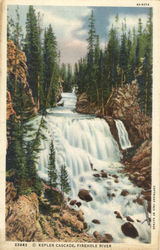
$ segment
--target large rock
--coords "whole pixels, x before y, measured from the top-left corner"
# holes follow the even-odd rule
[[[94,219],[91,221],[95,224],[100,224],[100,221],[96,219]]]
[[[101,240],[102,243],[109,243],[113,241],[113,238],[111,234],[103,234]]]
[[[80,232],[82,231],[84,227],[83,222],[82,222],[79,220],[78,220],[77,216],[73,215],[72,215],[68,212],[67,211],[62,215],[61,220],[61,222],[66,224],[67,226],[71,226],[71,227],[74,231],[78,231]]]
[[[110,128],[112,134],[114,138],[117,142],[119,146],[120,150],[121,149],[121,145],[120,144],[118,132],[115,121],[111,116],[105,116],[104,118],[107,122]]]
[[[34,193],[33,193],[28,196],[20,196],[17,201],[11,203],[7,203],[6,206],[6,238],[7,240],[16,241],[37,241],[46,240],[46,238],[43,234],[42,229],[38,221],[39,215],[38,196]]]
[[[114,214],[116,214],[116,218],[122,219],[122,217],[120,213],[121,212],[115,211]]]
[[[113,238],[111,234],[106,234],[106,233],[102,235],[98,232],[96,231],[94,231],[93,234],[96,239],[97,242],[105,243],[109,243],[113,241]]]
[[[135,80],[130,84],[126,84],[122,86],[117,89],[114,89],[109,98],[105,106],[105,116],[110,116],[114,119],[118,119],[122,120],[128,132],[130,140],[132,145],[135,145],[147,139],[151,139],[152,129],[151,118],[149,117],[145,117],[145,116],[141,111],[138,101],[138,97],[139,89],[138,84]]]
[[[127,236],[133,238],[135,238],[139,236],[138,233],[137,229],[133,226],[134,225],[129,222],[126,223],[121,226],[121,228],[122,232]]]
[[[92,196],[90,195],[88,190],[82,189],[81,189],[78,194],[79,198],[85,201],[89,202],[93,200]]]
[[[71,200],[69,204],[72,206],[73,206],[78,202],[75,200]]]
[[[122,196],[126,196],[130,193],[126,190],[122,190],[121,194]]]

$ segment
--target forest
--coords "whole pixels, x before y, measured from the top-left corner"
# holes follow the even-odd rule
[[[8,16],[7,31],[7,41],[13,41],[16,47],[15,52],[15,60],[12,71],[7,73],[7,89],[11,95],[13,108],[17,116],[11,116],[7,121],[8,146],[7,153],[7,172],[10,180],[14,180],[15,184],[19,191],[19,194],[26,194],[35,191],[38,195],[41,191],[41,181],[38,175],[36,166],[37,162],[38,154],[40,150],[41,139],[45,139],[45,135],[41,132],[45,127],[45,117],[47,108],[55,107],[60,98],[58,89],[63,86],[63,92],[71,92],[74,86],[77,94],[86,93],[90,103],[94,103],[104,112],[104,107],[114,90],[137,79],[139,86],[139,102],[142,112],[147,116],[152,116],[152,10],[149,8],[148,19],[145,27],[139,17],[137,29],[130,30],[127,26],[127,19],[120,25],[118,15],[117,15],[108,35],[105,48],[100,48],[100,38],[95,29],[95,24],[94,13],[93,10],[88,21],[88,49],[87,54],[76,63],[73,71],[70,64],[61,63],[61,54],[57,47],[56,35],[51,25],[42,30],[42,21],[40,13],[37,14],[33,6],[29,6],[26,21],[26,31],[24,35],[20,21],[19,9],[16,10],[16,21]],[[18,73],[19,62],[18,53],[20,51],[24,52],[26,57],[26,81],[32,93],[33,101],[29,100],[24,84]],[[49,173],[49,183],[54,186],[57,185],[57,173],[55,173],[54,144],[50,144],[50,161],[48,169]],[[62,166],[60,177],[61,189],[65,192],[69,191],[68,179],[65,170],[65,166]],[[30,122],[36,115],[33,109],[37,110],[41,117],[39,125],[36,130]],[[29,142],[25,138],[29,130],[33,132]]]

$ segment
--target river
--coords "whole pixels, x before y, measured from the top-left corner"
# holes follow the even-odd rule
[[[150,243],[150,227],[147,223],[144,207],[133,201],[140,195],[142,189],[133,185],[130,181],[127,176],[119,171],[125,167],[120,162],[122,156],[117,143],[111,134],[109,126],[105,120],[89,115],[80,114],[75,111],[76,97],[75,93],[63,93],[61,102],[63,102],[65,106],[60,106],[52,109],[48,109],[46,119],[47,129],[45,133],[47,140],[42,141],[42,150],[40,154],[38,169],[39,176],[44,179],[47,179],[47,171],[49,152],[49,147],[51,139],[53,139],[56,153],[56,165],[58,170],[62,163],[66,165],[71,187],[70,198],[81,202],[82,204],[80,208],[74,205],[74,209],[81,209],[84,213],[85,218],[89,226],[89,233],[96,231],[100,233],[108,233],[112,235],[113,239],[113,243],[134,243],[139,242],[146,243]],[[133,226],[137,229],[139,236],[135,239],[125,236],[120,227],[127,222],[126,217],[129,216],[134,220]],[[116,121],[121,147],[124,149],[131,147],[127,132],[121,121]],[[83,201],[77,196],[80,189],[87,189],[94,200],[89,202]],[[107,178],[96,177],[92,174],[97,174],[101,175],[101,171],[107,172]],[[129,194],[126,197],[121,195],[122,190],[127,190]],[[115,211],[121,213],[122,219],[116,217]],[[101,224],[96,224],[91,221],[96,219]],[[112,175],[117,175],[117,178]],[[137,223],[137,220],[142,221]]]

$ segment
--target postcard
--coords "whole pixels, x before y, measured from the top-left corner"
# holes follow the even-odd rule
[[[1,2],[1,73],[0,98],[1,108],[0,112],[1,164],[1,204],[0,249],[135,249],[159,249],[159,184],[160,116],[159,112],[160,104],[159,70],[160,66],[159,49],[160,51],[159,17],[160,5],[159,1],[99,1],[69,0],[53,1],[7,0]]]

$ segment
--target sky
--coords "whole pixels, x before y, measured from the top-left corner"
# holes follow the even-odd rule
[[[136,27],[138,23],[138,19],[141,18],[144,25],[147,21],[147,18],[149,10],[148,8],[130,7],[97,7],[69,6],[33,6],[38,14],[39,11],[42,17],[42,22],[41,22],[43,29],[51,24],[55,35],[57,39],[58,46],[58,50],[60,50],[61,56],[61,63],[69,63],[73,66],[80,58],[85,56],[87,52],[88,23],[88,22],[92,9],[94,14],[96,32],[100,37],[100,45],[103,49],[108,39],[108,34],[111,27],[115,20],[115,17],[118,13],[120,25],[126,17],[127,27],[132,29],[134,26]],[[20,20],[22,27],[25,33],[26,15],[28,11],[28,6],[19,5]],[[14,19],[15,19],[15,10],[17,6],[11,4],[8,8],[8,15]]]

